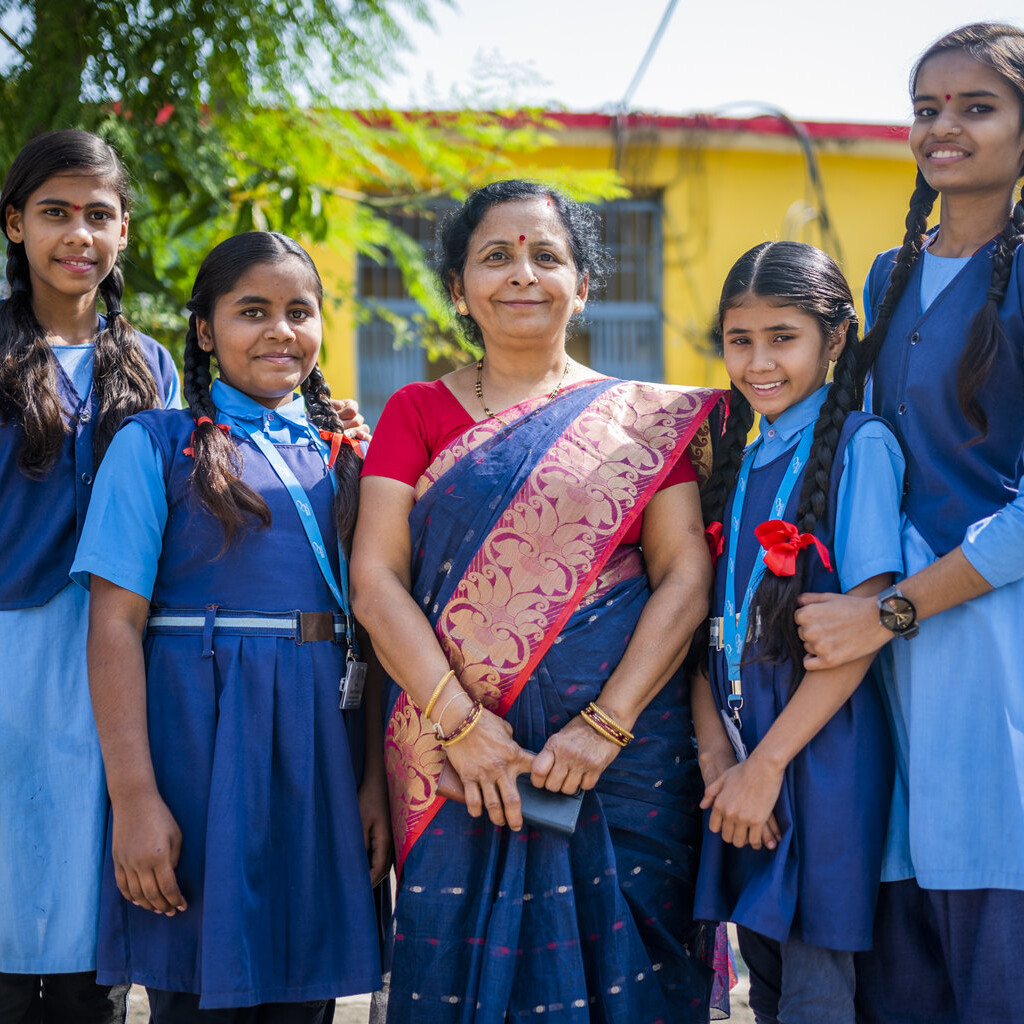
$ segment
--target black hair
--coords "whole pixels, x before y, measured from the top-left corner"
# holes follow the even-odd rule
[[[823,343],[840,329],[845,329],[845,345],[835,364],[833,379],[814,427],[812,446],[804,473],[795,524],[801,533],[812,532],[828,513],[831,473],[846,415],[862,406],[865,382],[859,360],[858,319],[849,285],[835,262],[825,253],[805,243],[781,241],[761,243],[740,257],[729,272],[722,289],[715,331],[720,340],[725,313],[750,297],[765,298],[781,306],[793,306],[817,319]],[[800,676],[804,651],[793,618],[808,559],[819,555],[812,549],[804,549],[797,558],[797,572],[791,577],[778,577],[766,571],[753,602],[760,618],[763,639],[758,656],[771,661],[790,661],[797,680]],[[701,496],[705,523],[723,520],[729,494],[735,487],[747,436],[753,421],[753,410],[735,385],[731,387],[729,413],[716,457],[714,470]]]
[[[7,238],[6,274],[12,295],[0,306],[0,418],[20,424],[24,435],[18,454],[18,466],[28,476],[40,478],[53,468],[70,427],[57,390],[57,361],[33,309],[29,265],[24,244]],[[118,427],[127,416],[161,404],[157,384],[140,346],[138,335],[120,311],[125,279],[117,262],[98,287],[107,311],[106,327],[96,337],[93,376],[98,402],[98,416],[94,428],[94,460],[97,466]],[[58,130],[41,135],[24,146],[10,166],[0,194],[0,218],[6,237],[8,209],[23,211],[29,196],[56,175],[97,176],[118,195],[122,215],[130,208],[127,175],[115,151],[95,135],[81,130]]]
[[[226,546],[254,519],[264,526],[270,524],[270,512],[261,496],[241,480],[241,453],[233,440],[215,426],[216,411],[211,395],[211,354],[199,347],[198,320],[211,321],[217,301],[234,287],[241,276],[257,264],[279,264],[295,258],[307,268],[318,305],[322,310],[323,290],[321,279],[309,254],[295,240],[276,232],[255,231],[232,236],[219,244],[205,257],[197,275],[187,307],[190,315],[184,350],[183,392],[195,420],[205,417],[214,422],[197,423],[192,442],[194,465],[190,478],[194,490],[213,515],[223,524]],[[359,460],[351,446],[342,443],[333,467],[339,487],[334,511],[339,535],[347,546],[352,531],[358,499]],[[317,364],[300,386],[310,423],[330,432],[342,432],[342,422],[330,402],[330,390]]]
[[[984,303],[973,319],[958,369],[957,388],[959,406],[966,419],[979,432],[976,442],[988,435],[988,419],[977,397],[992,372],[1002,334],[998,311],[1008,285],[1014,253],[1024,238],[1024,199],[1023,195],[1014,205],[1004,229],[997,238],[992,258],[992,271]],[[928,60],[946,52],[962,52],[999,74],[1015,92],[1020,106],[1021,125],[1024,129],[1024,31],[1012,25],[993,23],[976,23],[954,30],[933,43],[915,63],[910,79],[910,94],[914,97],[919,73]],[[885,339],[894,312],[922,250],[928,217],[938,195],[918,169],[906,222],[906,233],[873,326],[864,339],[864,361],[868,369],[874,363]],[[1017,176],[1024,175],[1023,166]]]
[[[579,283],[587,276],[591,290],[599,288],[603,282],[608,260],[607,251],[601,239],[599,217],[590,207],[572,200],[556,189],[534,181],[511,178],[491,183],[471,193],[461,206],[449,212],[439,224],[435,265],[442,292],[449,300],[452,283],[461,279],[467,260],[470,239],[488,211],[494,206],[505,203],[541,199],[548,201],[559,217],[564,229]],[[457,318],[469,341],[482,345],[481,331],[471,316]]]

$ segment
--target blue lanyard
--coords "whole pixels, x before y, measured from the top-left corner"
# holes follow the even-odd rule
[[[347,565],[339,537],[338,546],[340,587],[330,566],[321,532],[307,495],[296,477],[275,446],[262,431],[262,423],[254,425],[225,416],[234,425],[243,430],[265,457],[278,477],[289,492],[323,577],[344,615],[346,622],[346,637],[351,651],[354,638],[351,621]],[[309,429],[310,435],[326,466],[327,459],[320,443]],[[337,485],[332,471],[328,467],[328,472],[335,490]]]
[[[766,569],[764,562],[765,550],[758,550],[738,615],[736,601],[736,561],[743,507],[749,475],[755,459],[759,437],[747,452],[738,477],[735,496],[731,512],[729,546],[725,590],[725,600],[722,627],[730,683],[729,706],[734,718],[739,721],[739,711],[743,705],[741,681],[741,661],[748,631],[749,616],[752,600]],[[813,442],[813,426],[804,431],[781,482],[773,503],[770,518],[781,519],[800,474],[808,458]]]

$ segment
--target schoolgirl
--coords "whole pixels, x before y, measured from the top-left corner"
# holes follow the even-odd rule
[[[120,1022],[125,1016],[125,991],[94,983],[100,869],[107,808],[100,752],[88,698],[85,649],[89,595],[69,582],[68,573],[91,494],[93,477],[115,430],[126,416],[154,407],[179,405],[178,378],[169,353],[150,338],[137,334],[121,312],[123,278],[117,261],[128,240],[128,184],[115,151],[91,133],[67,130],[44,134],[26,145],[11,164],[0,197],[10,297],[0,305],[0,489],[5,507],[0,523],[0,648],[3,652],[0,750],[0,1018],[5,1021]]]
[[[714,474],[703,497],[717,560],[708,675],[694,681],[693,711],[708,814],[694,913],[703,918],[737,922],[741,952],[750,969],[750,1003],[759,1024],[854,1021],[854,951],[869,948],[892,769],[888,728],[880,694],[869,677],[870,655],[840,669],[804,673],[792,616],[800,589],[876,594],[901,567],[898,512],[904,463],[894,436],[882,422],[859,411],[863,388],[858,363],[857,317],[848,286],[831,258],[808,244],[769,241],[739,258],[724,283],[718,321],[731,388],[730,411]],[[761,415],[759,436],[743,451],[754,410]],[[832,384],[825,383],[831,361],[836,362]]]
[[[1024,933],[1024,747],[1020,739],[1023,716],[1024,498],[1019,487],[1024,442],[1019,404],[1024,390],[1024,203],[1012,197],[1024,170],[1024,31],[1011,25],[967,25],[939,39],[918,60],[910,80],[915,114],[909,142],[919,169],[902,246],[877,257],[868,278],[865,301],[875,320],[864,344],[874,362],[871,408],[891,423],[908,457],[902,541],[907,578],[880,601],[804,596],[797,618],[806,639],[809,666],[835,664],[890,644],[893,667],[888,693],[895,725],[898,770],[873,953],[858,966],[858,996],[864,1021],[938,1022],[1021,1019],[1024,985],[1018,962]],[[941,223],[928,232],[927,217],[941,194]]]
[[[219,1021],[329,1022],[335,996],[377,989],[381,980],[370,879],[383,874],[388,846],[380,717],[368,713],[364,763],[362,715],[343,710],[357,706],[360,671],[349,613],[344,552],[354,519],[359,459],[343,435],[317,360],[322,338],[322,285],[311,259],[297,243],[277,233],[253,232],[223,241],[203,261],[192,293],[183,377],[190,413],[140,414],[124,426],[111,445],[72,570],[75,579],[91,582],[93,610],[89,638],[90,682],[113,811],[101,905],[99,977],[145,983],[155,1024],[212,1017]],[[211,384],[211,355],[216,357],[220,378]]]

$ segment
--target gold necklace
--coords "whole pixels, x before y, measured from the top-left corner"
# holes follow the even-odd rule
[[[484,400],[482,376],[483,372],[483,357],[476,363],[477,373],[474,391],[487,417],[496,419],[504,424],[500,417],[489,409]],[[571,362],[567,356],[563,371],[555,387],[545,399],[545,403],[551,401],[561,390],[568,374]]]

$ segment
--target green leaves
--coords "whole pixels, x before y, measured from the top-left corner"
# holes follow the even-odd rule
[[[461,198],[473,188],[497,177],[536,176],[570,187],[580,199],[608,198],[622,193],[612,172],[522,173],[529,153],[552,142],[553,128],[540,111],[403,112],[372,108],[376,88],[407,44],[400,23],[430,20],[427,0],[0,0],[0,158],[5,168],[30,135],[57,127],[75,126],[95,131],[116,146],[133,178],[135,198],[125,263],[127,308],[140,328],[171,344],[184,333],[184,307],[198,263],[213,244],[237,230],[270,229],[380,260],[390,251],[400,267],[409,295],[418,301],[432,324],[417,333],[443,346],[447,319],[418,245],[387,218],[390,212],[413,212],[445,194]],[[330,291],[351,298],[351,285],[326,281]]]

